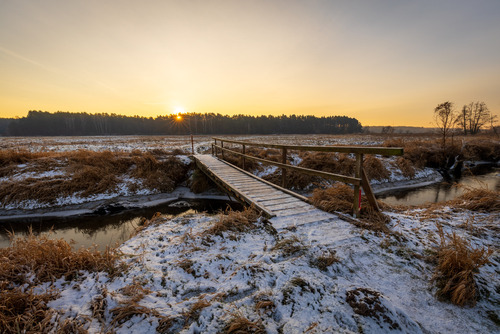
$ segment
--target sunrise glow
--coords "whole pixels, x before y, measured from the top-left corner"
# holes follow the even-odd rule
[[[500,111],[500,63],[497,58],[500,53],[500,1],[486,0],[478,3],[465,1],[407,2],[385,0],[374,2],[331,1],[323,0],[306,3],[302,1],[157,1],[144,3],[130,0],[97,2],[77,1],[44,1],[26,0],[1,2],[0,15],[0,117],[24,117],[29,110],[111,113],[151,117],[186,113],[186,109],[175,105],[180,101],[190,108],[188,112],[261,115],[344,115],[357,118],[363,125],[398,125],[431,126],[433,109],[439,103],[450,100],[459,107],[472,101],[484,101],[495,116]]]

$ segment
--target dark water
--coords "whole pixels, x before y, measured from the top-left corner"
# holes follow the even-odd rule
[[[492,190],[500,190],[500,170],[497,169],[493,172],[477,176],[468,176],[462,177],[458,183],[451,183],[443,182],[415,189],[397,190],[382,193],[375,196],[380,200],[391,205],[405,205],[409,206],[414,205],[420,205],[426,203],[436,203],[451,200],[463,194],[467,188],[486,188]]]
[[[17,236],[28,235],[30,227],[35,235],[42,233],[49,234],[52,239],[63,239],[67,241],[75,241],[74,248],[85,247],[96,245],[98,249],[102,250],[109,246],[120,244],[129,239],[143,216],[148,219],[158,212],[167,217],[174,217],[181,214],[203,212],[214,213],[220,210],[225,210],[228,206],[238,211],[243,207],[238,203],[221,200],[205,199],[189,200],[184,198],[177,201],[149,208],[128,210],[118,214],[101,216],[91,215],[57,218],[33,218],[0,222],[0,248],[9,246],[9,232],[13,232]]]

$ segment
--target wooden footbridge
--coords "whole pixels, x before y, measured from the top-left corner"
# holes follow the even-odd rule
[[[212,155],[194,155],[195,162],[200,169],[221,188],[237,199],[249,205],[253,205],[265,215],[269,217],[276,217],[275,222],[286,219],[292,216],[298,218],[303,223],[317,221],[330,216],[310,204],[307,198],[287,189],[287,171],[292,170],[307,174],[343,182],[353,185],[354,196],[353,207],[353,217],[359,216],[361,190],[362,188],[371,205],[377,210],[379,209],[363,167],[363,154],[398,155],[403,155],[403,148],[365,147],[331,146],[306,146],[266,144],[215,138],[212,146]],[[291,165],[288,160],[289,151],[309,151],[332,152],[354,154],[356,158],[355,177],[325,172]],[[245,170],[247,160],[257,161],[269,165],[273,165],[281,168],[282,182],[281,187],[260,178],[250,173]],[[246,147],[272,148],[281,150],[281,162],[273,161],[246,154]],[[227,156],[238,157],[241,168],[224,160]],[[241,149],[229,148],[228,144],[241,145]]]

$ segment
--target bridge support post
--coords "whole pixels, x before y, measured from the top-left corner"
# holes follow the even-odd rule
[[[284,168],[282,168],[282,187],[285,188],[287,187],[287,170]],[[282,163],[285,164],[287,163],[287,148],[283,147],[282,150]]]
[[[242,148],[242,152],[243,156],[241,157],[242,159],[242,168],[243,170],[247,169],[245,167],[245,156],[244,156],[246,153],[245,146],[243,143]]]
[[[354,192],[353,211],[353,215],[356,219],[360,216],[361,198],[361,189],[359,184],[358,184],[354,186]],[[356,156],[355,177],[357,178],[361,178],[361,175],[363,171],[363,154],[359,153]]]

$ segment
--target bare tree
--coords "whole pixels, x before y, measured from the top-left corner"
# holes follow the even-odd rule
[[[442,143],[444,149],[446,145],[446,139],[453,127],[457,120],[456,113],[453,103],[448,101],[438,105],[434,110],[435,122],[442,136]]]
[[[487,124],[490,120],[490,113],[488,108],[484,102],[471,102],[467,107],[469,115],[469,132],[473,135],[478,133],[483,126]]]
[[[466,135],[467,135],[468,131],[467,132],[468,128],[469,121],[468,123],[469,116],[468,109],[466,105],[464,105],[462,109],[458,114],[456,122],[459,127],[463,130],[463,134]]]

